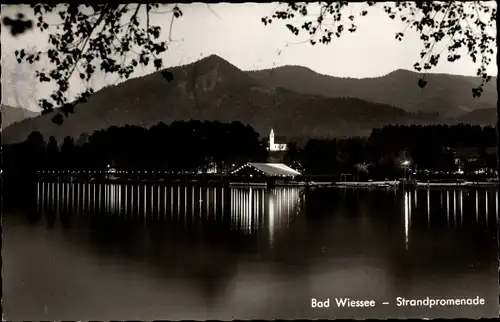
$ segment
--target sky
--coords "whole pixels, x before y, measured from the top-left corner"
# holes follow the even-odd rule
[[[422,48],[422,43],[415,31],[408,30],[402,42],[395,39],[395,34],[406,27],[402,21],[389,19],[381,6],[370,8],[368,15],[357,19],[358,30],[354,33],[346,33],[340,38],[334,38],[331,44],[313,46],[302,40],[306,38],[291,34],[283,21],[276,21],[265,27],[261,21],[262,16],[269,16],[277,7],[277,3],[211,4],[195,3],[193,4],[179,4],[184,16],[175,20],[170,30],[170,13],[152,15],[151,24],[156,24],[162,27],[162,37],[167,37],[170,32],[173,40],[168,51],[162,55],[165,66],[183,65],[212,54],[216,54],[243,70],[263,69],[285,65],[299,65],[307,67],[319,73],[333,76],[358,78],[383,76],[397,69],[413,69],[413,64],[420,60],[419,54]],[[2,91],[3,95],[2,102],[11,105],[23,105],[33,110],[37,109],[34,96],[40,97],[49,93],[49,85],[42,86],[34,81],[34,66],[17,66],[13,57],[14,50],[28,47],[47,48],[47,35],[38,31],[31,31],[15,39],[7,32],[1,32],[2,54]],[[475,75],[478,66],[467,57],[451,64],[444,59],[432,72],[464,75]],[[91,84],[95,88],[119,82],[116,76],[96,75]],[[2,6],[2,15],[7,15],[17,12],[29,13],[24,6]],[[152,68],[139,68],[133,76],[140,76],[153,72]],[[84,87],[76,78],[71,85],[71,89],[74,93]],[[358,12],[367,4],[351,3],[349,9]],[[488,71],[494,76],[497,72],[496,63]]]

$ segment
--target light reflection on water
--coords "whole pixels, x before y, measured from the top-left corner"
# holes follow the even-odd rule
[[[480,224],[483,219],[487,231],[489,227],[490,208],[494,209],[496,218],[496,225],[499,224],[498,190],[488,189],[473,191],[475,208],[475,220],[476,224]],[[440,193],[441,206],[443,199],[443,193],[446,193],[446,218],[447,226],[454,225],[456,226],[463,225],[464,213],[464,189],[454,189],[441,192]],[[411,213],[412,209],[411,202],[411,197],[412,193],[409,191],[404,192],[404,200],[405,236],[406,249],[408,247],[411,224]],[[426,189],[427,205],[426,203],[427,223],[429,227],[431,224],[431,189]],[[496,196],[495,197],[496,202],[494,208],[489,202],[490,195]],[[417,191],[416,188],[413,192],[416,201],[417,196]],[[457,221],[457,214],[459,211],[460,221]],[[467,190],[466,194],[468,195],[473,194]],[[417,209],[417,204],[416,202],[413,209]],[[459,203],[459,209],[457,212],[457,203]],[[452,212],[452,220],[450,217],[450,212]],[[485,210],[483,214],[481,214],[481,210]]]
[[[269,189],[257,187],[241,188],[206,187],[200,186],[137,185],[117,184],[83,183],[71,184],[67,183],[42,182],[37,184],[37,207],[40,212],[55,211],[57,216],[63,213],[85,214],[96,213],[111,216],[135,217],[144,219],[161,220],[173,219],[193,223],[204,217],[216,220],[221,219],[225,215],[225,206],[229,212],[231,228],[246,234],[251,234],[257,230],[268,226],[271,244],[274,230],[281,227],[285,228],[289,226],[294,217],[300,213],[304,194],[303,189],[295,188],[281,188]]]
[[[496,234],[498,222],[498,191],[465,189],[369,190],[360,189],[232,188],[198,186],[140,185],[85,183],[45,183],[37,185],[36,221],[18,223],[9,215],[4,222],[4,306],[9,320],[85,319],[89,320],[144,319],[246,319],[362,317],[421,316],[421,311],[401,311],[394,307],[378,307],[369,313],[365,310],[316,312],[307,306],[311,297],[347,296],[355,298],[393,301],[396,296],[488,296],[489,306],[474,309],[436,308],[426,316],[491,316],[497,313],[496,256]],[[49,313],[43,313],[43,302],[49,306]],[[55,224],[45,226],[51,219]]]
[[[208,218],[221,219],[225,216],[224,207],[228,203],[231,228],[246,234],[250,234],[267,226],[269,233],[269,241],[272,245],[273,231],[280,227],[287,228],[294,217],[299,215],[304,205],[305,199],[304,189],[295,188],[281,188],[269,189],[256,187],[242,188],[233,188],[193,186],[141,185],[86,183],[64,183],[42,182],[37,184],[37,208],[42,212],[53,210],[58,214],[66,212],[79,214],[97,212],[115,216],[133,216],[161,220],[182,218],[185,224],[189,218],[191,223],[204,216]],[[463,225],[464,218],[464,189],[459,189],[439,191],[439,197],[446,212],[446,225]],[[483,220],[488,229],[490,208],[494,209],[497,224],[498,222],[498,191],[489,189],[465,192],[468,196],[474,195],[476,225]],[[421,192],[426,194],[427,226],[431,226],[432,216],[431,189],[404,191],[404,218],[405,248],[409,243],[413,209],[418,209],[418,197]],[[490,205],[490,194],[495,197],[495,206]],[[460,221],[456,221],[458,214]]]
[[[267,227],[269,235],[269,243],[272,244],[274,231],[278,228],[287,228],[295,217],[299,215],[305,203],[304,189],[292,187],[269,189],[259,187],[233,188],[192,186],[144,185],[86,183],[69,183],[39,182],[37,186],[37,207],[41,212],[50,211],[75,213],[79,215],[91,212],[96,212],[114,216],[132,216],[157,220],[180,219],[187,225],[188,218],[191,223],[204,216],[216,220],[225,216],[224,207],[228,203],[231,228],[247,235]],[[476,225],[483,221],[488,230],[490,209],[494,208],[497,225],[499,217],[498,200],[498,190],[485,189],[479,190],[449,189],[437,192],[446,213],[446,226],[464,225],[464,192],[467,196],[474,195]],[[433,208],[431,197],[432,189],[418,190],[404,191],[404,219],[405,249],[409,246],[413,209],[418,209],[418,194],[426,194],[427,227],[431,227]],[[495,197],[495,206],[490,205],[490,194]]]

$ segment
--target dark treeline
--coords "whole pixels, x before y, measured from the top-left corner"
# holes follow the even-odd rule
[[[442,125],[422,126],[418,125],[408,126],[387,126],[381,129],[374,129],[370,137],[370,141],[381,141],[390,146],[394,146],[398,148],[409,147],[424,143],[437,145],[437,146],[457,148],[462,147],[476,147],[483,148],[496,146],[496,129],[490,126],[484,127],[464,124],[454,125],[455,126]]]
[[[40,132],[32,132],[24,143],[4,147],[4,169],[21,171],[60,169],[72,170],[77,169],[103,169],[108,166],[124,169],[144,170],[153,169],[177,172],[196,172],[214,165],[219,169],[228,170],[234,164],[250,161],[265,161],[267,157],[266,147],[259,139],[259,134],[250,126],[246,126],[239,122],[229,123],[191,121],[187,122],[174,122],[170,125],[160,123],[148,129],[137,126],[111,127],[106,130],[98,131],[89,136],[85,134],[76,140],[68,136],[60,144],[52,136],[46,141]]]
[[[170,173],[203,173],[215,167],[220,174],[249,161],[262,162],[267,161],[266,138],[261,138],[253,128],[237,122],[230,123],[190,121],[186,122],[175,122],[170,125],[161,123],[148,129],[135,126],[113,127],[74,139],[67,136],[61,144],[52,137],[46,139],[38,132],[31,133],[25,142],[3,147],[3,163],[4,175],[8,178],[30,177],[39,170],[63,169],[68,170],[86,169],[103,170],[109,167],[127,170],[158,170]],[[288,164],[298,162],[302,165],[304,173],[330,175],[351,174],[361,179],[396,178],[402,175],[404,161],[409,161],[412,169],[452,172],[458,170],[456,148],[475,147],[479,156],[477,160],[462,164],[465,172],[481,168],[495,169],[496,165],[496,156],[487,153],[496,143],[495,128],[464,125],[450,126],[440,125],[435,126],[388,126],[381,129],[374,129],[370,137],[335,140],[310,139],[303,148],[291,143],[283,161]]]
[[[303,149],[292,146],[288,154],[289,162],[293,160],[301,162],[307,171],[318,174],[341,173],[351,174],[359,179],[363,177],[372,179],[395,178],[399,177],[404,173],[403,161],[409,161],[409,170],[424,170],[444,172],[455,172],[460,167],[466,174],[481,169],[492,172],[496,167],[496,155],[492,148],[496,146],[496,130],[491,127],[472,126],[460,124],[453,126],[442,125],[424,126],[417,125],[407,126],[389,126],[379,129],[374,129],[369,138],[357,138],[338,140],[323,140],[313,139],[308,141]],[[463,150],[473,150],[473,156],[462,156]]]

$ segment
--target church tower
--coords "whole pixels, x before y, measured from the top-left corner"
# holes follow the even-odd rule
[[[276,141],[274,140],[278,139],[279,141],[279,137],[275,137],[275,133],[273,129],[271,128],[269,136],[269,145],[267,149],[268,151],[273,152],[283,152],[287,150],[287,144],[280,143],[276,143]]]
[[[272,150],[273,150],[274,146],[274,132],[272,128],[271,128],[270,132],[269,141],[269,149]]]

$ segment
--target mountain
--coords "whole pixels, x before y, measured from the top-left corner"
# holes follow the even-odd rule
[[[469,112],[459,117],[458,120],[463,123],[469,124],[488,125],[495,125],[497,118],[497,112],[495,108],[490,108],[486,109],[482,109]]]
[[[173,74],[173,81],[169,82],[158,72],[126,81],[120,84],[103,88],[92,95],[87,103],[76,106],[74,114],[70,115],[60,127],[50,122],[54,114],[43,115],[14,124],[3,131],[3,139],[5,143],[23,142],[31,131],[40,131],[47,140],[51,135],[60,141],[66,136],[78,137],[79,135],[114,126],[122,126],[128,124],[149,127],[161,121],[167,124],[177,120],[204,120],[228,122],[237,121],[251,125],[262,135],[268,136],[269,128],[273,127],[278,135],[289,137],[334,137],[368,135],[374,127],[397,123],[402,124],[426,124],[433,121],[435,117],[423,114],[417,116],[396,107],[369,102],[354,98],[329,98],[321,96],[297,93],[287,89],[271,87],[260,82],[218,56],[212,55],[191,64],[167,69]]]
[[[2,129],[7,127],[13,123],[21,121],[25,119],[34,117],[40,114],[23,108],[18,107],[14,107],[2,104],[0,106],[1,115],[0,118],[0,122]]]
[[[426,76],[427,86],[422,89],[418,86],[418,81],[421,75],[411,71],[400,69],[381,77],[360,79],[335,77],[319,74],[305,67],[297,66],[284,66],[268,70],[248,71],[248,75],[261,82],[270,86],[285,88],[299,93],[332,97],[353,97],[368,101],[396,106],[408,112],[421,112],[439,113],[443,120],[447,118],[455,118],[463,114],[479,109],[495,107],[497,98],[496,85],[496,77],[485,86],[482,96],[478,99],[472,97],[472,89],[480,83],[481,79],[477,77],[462,76],[443,74],[430,74]]]

